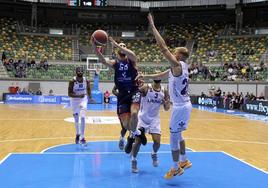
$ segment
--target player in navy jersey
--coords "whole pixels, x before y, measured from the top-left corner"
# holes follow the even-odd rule
[[[84,71],[82,67],[77,67],[76,70],[76,76],[69,82],[68,93],[69,98],[70,96],[70,101],[73,112],[73,114],[75,122],[76,135],[75,142],[76,144],[80,143],[81,145],[86,146],[86,141],[84,136],[85,128],[86,109],[87,110],[88,95],[91,100],[91,93],[90,84],[88,80],[84,77],[83,78],[83,73]],[[80,125],[79,122],[79,117],[81,120]]]
[[[121,136],[119,142],[119,149],[122,150],[124,149],[125,140],[124,138],[126,134],[127,130],[123,125],[121,119],[120,120],[119,108],[118,99],[117,102],[117,113],[120,123],[121,127],[120,136]],[[117,88],[115,84],[112,90],[112,92],[117,98],[119,94],[119,92]]]
[[[100,62],[114,69],[114,82],[118,90],[118,112],[122,123],[125,128],[130,131],[130,135],[128,136],[127,143],[125,147],[125,152],[130,153],[132,148],[132,144],[133,144],[135,140],[135,136],[139,136],[142,140],[142,144],[145,145],[147,141],[144,132],[137,130],[138,116],[138,111],[139,111],[141,95],[139,90],[137,81],[135,79],[138,74],[137,65],[137,59],[135,53],[126,47],[125,43],[118,43],[114,41],[112,37],[108,37],[113,46],[118,49],[117,55],[117,59],[113,60],[106,60],[101,52],[97,48],[92,38],[93,49],[98,57]]]

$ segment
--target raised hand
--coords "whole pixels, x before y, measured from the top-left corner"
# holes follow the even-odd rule
[[[147,17],[148,19],[149,24],[152,26],[154,26],[154,20],[152,15],[151,14],[150,12]]]
[[[118,45],[116,41],[111,37],[109,37],[109,41],[110,41],[113,47],[117,47]]]

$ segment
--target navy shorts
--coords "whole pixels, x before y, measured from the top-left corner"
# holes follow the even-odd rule
[[[131,108],[130,110],[132,104],[136,104],[140,105],[141,98],[141,94],[139,90],[135,90],[137,91],[129,92],[125,92],[119,93],[118,98],[117,110],[117,114],[120,115],[126,113],[130,113]]]

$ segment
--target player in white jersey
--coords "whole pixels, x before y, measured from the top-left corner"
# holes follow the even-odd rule
[[[76,76],[69,83],[68,91],[68,95],[70,98],[70,102],[72,109],[75,122],[76,135],[75,142],[76,144],[80,143],[81,145],[86,146],[86,142],[84,134],[85,130],[85,125],[86,111],[87,109],[88,95],[91,100],[91,93],[90,84],[88,80],[84,77],[83,76],[83,72],[84,72],[82,67],[77,67],[76,70]],[[81,120],[80,125],[79,122],[79,117]]]
[[[157,152],[160,147],[161,132],[160,119],[160,108],[162,104],[167,112],[170,107],[170,103],[168,91],[161,86],[161,80],[154,80],[153,85],[149,84],[141,87],[140,90],[142,96],[140,110],[138,116],[138,128],[143,132],[148,133],[152,135],[153,144],[153,148],[151,156],[153,161],[153,166],[158,167]],[[138,171],[136,158],[141,144],[141,140],[140,137],[136,137],[135,142],[132,148],[132,172],[137,173]]]
[[[182,132],[187,129],[189,121],[191,111],[192,107],[188,93],[188,83],[189,79],[188,74],[188,66],[186,63],[186,61],[189,56],[189,52],[186,47],[181,47],[175,48],[174,54],[170,52],[165,42],[159,33],[154,24],[153,16],[149,13],[148,18],[149,24],[152,29],[154,35],[158,45],[163,54],[170,64],[170,69],[161,73],[157,74],[144,76],[140,75],[136,78],[139,79],[145,78],[158,79],[169,78],[169,92],[171,100],[173,104],[170,121],[170,144],[172,153],[173,163],[173,167],[163,176],[167,179],[170,179],[177,175],[182,175],[185,169],[189,168],[193,165],[187,158],[185,151],[185,142],[182,136]]]

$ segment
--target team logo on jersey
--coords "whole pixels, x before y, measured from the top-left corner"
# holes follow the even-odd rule
[[[183,127],[185,124],[185,122],[180,122],[179,125],[181,127]]]

